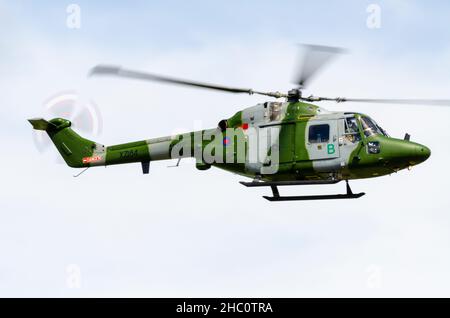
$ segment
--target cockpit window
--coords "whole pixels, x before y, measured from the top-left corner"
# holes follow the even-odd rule
[[[360,135],[357,121],[355,117],[349,117],[345,119],[345,138],[346,138],[353,143],[358,142],[361,140],[361,135]]]
[[[361,123],[365,136],[368,137],[377,134],[386,135],[384,131],[385,130],[380,129],[380,128],[373,120],[368,117],[361,117]]]

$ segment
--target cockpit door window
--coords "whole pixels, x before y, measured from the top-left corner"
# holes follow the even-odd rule
[[[361,140],[361,136],[359,130],[357,119],[354,117],[350,117],[346,118],[344,123],[345,125],[345,130],[344,137],[349,141],[353,143],[359,142]]]

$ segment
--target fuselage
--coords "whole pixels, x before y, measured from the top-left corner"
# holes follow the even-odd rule
[[[70,121],[58,117],[48,122],[43,119],[34,119],[30,121],[35,129],[46,130],[52,140],[68,165],[77,168],[113,165],[140,162],[146,172],[150,161],[195,157],[197,169],[206,170],[213,166],[235,173],[256,179],[277,181],[290,180],[344,180],[374,177],[390,174],[425,161],[430,155],[430,150],[425,146],[406,140],[392,138],[368,116],[359,113],[329,112],[315,105],[299,102],[267,102],[247,108],[220,122],[216,128],[171,136],[162,137],[106,147],[100,144],[83,138],[72,130]]]
[[[314,105],[300,102],[288,103],[269,102],[245,109],[227,120],[227,127],[242,130],[242,137],[247,143],[247,149],[253,146],[248,144],[248,140],[255,134],[261,136],[271,135],[264,147],[259,144],[258,152],[269,153],[266,159],[250,162],[248,156],[245,164],[240,166],[223,164],[217,164],[218,167],[245,175],[270,180],[337,179],[354,179],[374,177],[390,174],[425,161],[430,155],[430,150],[425,146],[406,140],[392,138],[368,116],[358,113],[330,112]],[[274,148],[278,153],[278,163],[270,162],[271,152]],[[266,174],[268,164],[276,165],[275,169],[270,170]]]

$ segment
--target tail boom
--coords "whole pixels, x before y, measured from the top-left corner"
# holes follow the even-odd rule
[[[151,161],[171,159],[182,157],[182,155],[172,157],[171,152],[173,145],[178,142],[171,137],[164,137],[122,144],[115,145],[107,147],[101,144],[91,141],[80,136],[71,128],[71,122],[65,119],[57,118],[47,121],[41,118],[29,120],[35,130],[41,130],[46,131],[50,138],[65,161],[70,167],[79,168],[124,164],[136,162],[147,163]]]

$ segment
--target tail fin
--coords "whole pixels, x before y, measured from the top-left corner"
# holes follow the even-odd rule
[[[56,118],[49,121],[41,118],[29,119],[29,121],[35,130],[41,130],[46,131],[52,141],[65,161],[70,167],[79,168],[91,166],[104,165],[106,150],[104,146],[86,139],[80,136],[71,129],[71,122],[68,120],[60,118]]]

